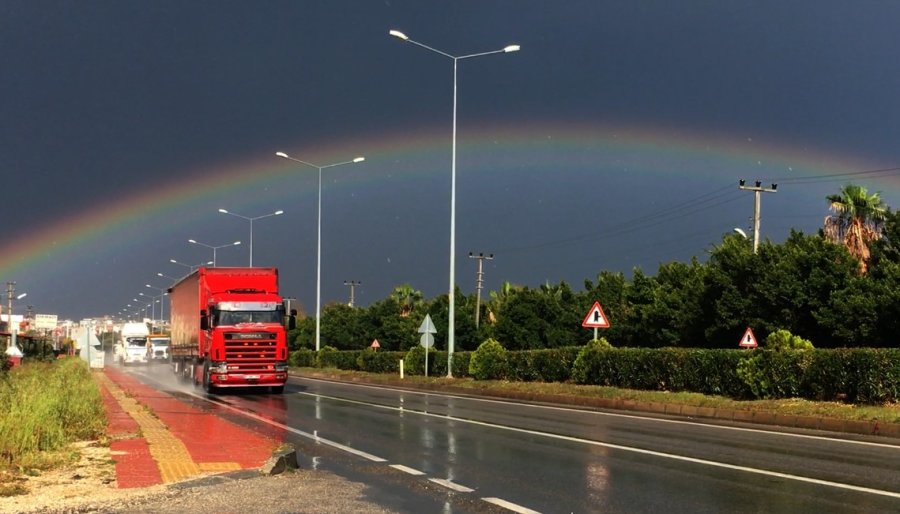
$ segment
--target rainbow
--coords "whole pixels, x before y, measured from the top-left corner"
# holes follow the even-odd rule
[[[356,157],[345,150],[349,148],[367,158],[362,165],[343,168],[340,182],[335,187],[357,187],[364,183],[388,184],[393,180],[428,180],[449,175],[450,149],[450,128],[388,133],[377,137],[358,137],[314,149],[274,148],[246,160],[184,172],[181,178],[112,202],[100,202],[98,206],[6,241],[0,253],[0,276],[9,279],[51,263],[62,255],[88,255],[102,238],[106,251],[119,251],[124,244],[140,245],[142,241],[112,243],[110,237],[141,227],[146,236],[163,235],[168,229],[166,223],[148,224],[148,220],[167,217],[189,222],[208,217],[213,203],[234,196],[228,205],[258,206],[271,205],[273,200],[315,195],[315,178],[299,179],[298,165],[278,158],[273,154],[279,149],[317,163],[338,162]],[[771,180],[810,175],[836,174],[896,165],[858,157],[835,154],[805,146],[790,146],[719,134],[692,132],[680,128],[562,124],[547,124],[537,127],[506,125],[468,127],[464,123],[459,126],[458,173],[522,173],[545,174],[550,170],[567,172],[587,177],[623,172],[733,181],[740,173],[751,179]],[[900,177],[879,178],[878,186],[889,205],[900,199]],[[259,195],[235,195],[250,188],[259,188]]]

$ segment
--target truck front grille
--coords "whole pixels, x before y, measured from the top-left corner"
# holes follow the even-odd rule
[[[274,361],[281,360],[277,354],[277,342],[273,335],[265,334],[265,338],[244,338],[242,333],[225,334],[224,342],[225,348],[225,359],[229,372],[248,373],[273,370]]]

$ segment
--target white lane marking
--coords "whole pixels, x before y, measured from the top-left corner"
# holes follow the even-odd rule
[[[897,498],[900,498],[900,492],[889,491],[818,479],[762,469],[696,458],[616,444],[520,428],[440,414],[425,412],[411,409],[394,407],[312,393],[297,393],[349,403],[396,411],[402,411],[407,414],[413,414],[454,421],[515,432],[530,435],[602,447],[709,466],[780,478],[847,490]]]
[[[411,475],[420,476],[425,475],[425,473],[416,469],[408,467],[403,465],[397,464],[391,464],[390,467],[409,474]]]
[[[605,417],[612,417],[664,423],[697,426],[711,429],[726,430],[823,441],[856,445],[886,448],[900,451],[900,445],[814,435],[785,432],[761,429],[710,424],[698,422],[609,412],[581,409],[577,409],[561,406],[544,405],[532,403],[524,403],[513,400],[496,400],[471,396],[445,395],[387,386],[377,386],[355,383],[351,383],[293,375],[292,378],[298,379],[342,384],[348,386],[381,390],[388,390],[441,398],[451,398],[475,402],[502,404],[510,404],[540,409],[584,413]]]
[[[428,480],[432,482],[453,490],[458,492],[467,493],[473,492],[475,490],[458,484],[446,479],[429,478]]]
[[[493,497],[486,497],[481,499],[482,500],[493,504],[514,512],[521,514],[542,514],[538,511],[536,511],[502,499]]]

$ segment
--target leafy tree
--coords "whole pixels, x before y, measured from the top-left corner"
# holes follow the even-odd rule
[[[506,303],[501,311],[493,331],[495,338],[502,342],[507,349],[530,349],[551,348],[570,345],[576,341],[581,329],[580,324],[581,318],[571,307],[575,297],[567,283],[562,282],[557,286],[544,287],[537,290],[524,288]]]
[[[824,234],[829,241],[843,244],[848,250],[859,262],[859,272],[864,275],[867,271],[871,255],[870,246],[872,242],[880,239],[883,225],[887,212],[887,208],[880,197],[880,193],[868,194],[866,188],[852,184],[846,184],[837,195],[830,195],[826,198],[830,204],[830,210],[836,214],[825,217]]]
[[[732,347],[746,326],[761,326],[763,322],[756,311],[756,306],[760,304],[754,301],[753,283],[764,271],[759,257],[745,239],[736,235],[728,235],[723,240],[722,244],[712,249],[704,278],[703,293],[700,306],[706,326],[702,345],[706,347]]]
[[[421,321],[418,315],[408,315],[404,317],[398,316],[397,304],[395,298],[391,297],[371,305],[362,312],[362,329],[369,343],[374,339],[378,339],[383,351],[404,351],[418,344],[418,336],[417,331],[418,325]]]
[[[604,329],[604,336],[621,345],[626,345],[626,341],[630,341],[628,334],[628,320],[631,315],[632,306],[628,303],[626,297],[627,291],[630,286],[622,272],[601,271],[596,278],[596,283],[586,279],[584,283],[585,290],[584,294],[578,296],[580,302],[577,306],[577,310],[581,317],[578,321],[580,322],[596,300],[600,301],[611,325],[609,329]],[[581,341],[581,337],[575,340]]]
[[[766,244],[759,248],[760,272],[755,277],[751,288],[754,305],[754,314],[758,319],[753,326],[761,336],[778,329],[783,328],[827,347],[830,338],[829,330],[822,326],[819,317],[831,304],[833,295],[847,287],[856,275],[857,263],[842,246],[831,244],[819,236],[807,236],[794,230],[782,245]]]
[[[334,347],[340,350],[355,350],[362,349],[368,346],[361,322],[362,314],[359,310],[342,303],[332,303],[325,306],[322,311],[322,320],[320,324],[320,344]]]

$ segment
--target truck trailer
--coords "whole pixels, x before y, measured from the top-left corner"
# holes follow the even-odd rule
[[[278,289],[278,272],[275,268],[201,267],[169,288],[171,307],[171,341],[169,353],[174,373],[203,387],[209,394],[220,388],[267,388],[274,393],[282,393],[287,379],[288,349],[285,330],[295,327],[295,316],[293,312],[287,314]]]

